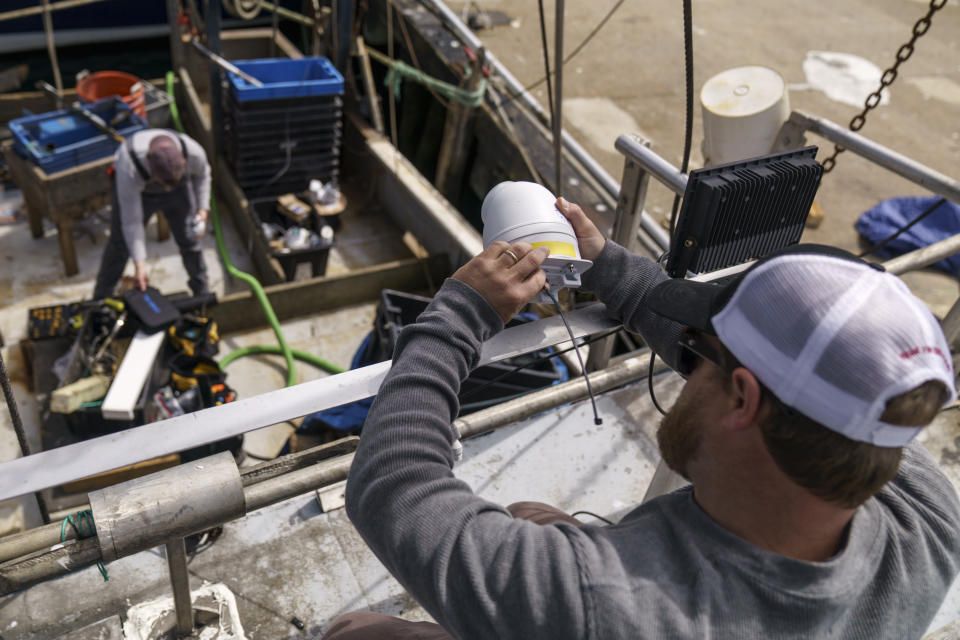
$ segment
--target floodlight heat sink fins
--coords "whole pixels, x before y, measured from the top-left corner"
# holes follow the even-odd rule
[[[710,272],[758,258],[799,241],[823,172],[822,166],[815,159],[817,147],[806,148],[698,170],[690,172],[667,262],[667,272],[673,277],[684,277],[688,272],[699,273]]]

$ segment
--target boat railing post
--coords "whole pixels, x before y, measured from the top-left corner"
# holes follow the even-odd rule
[[[645,199],[649,184],[650,174],[643,166],[630,156],[625,156],[620,192],[617,202],[614,221],[610,239],[632,252],[636,252]],[[592,344],[585,366],[588,372],[604,369],[608,366],[615,336],[609,336]],[[630,138],[642,147],[648,148],[650,143],[639,136],[631,135]]]

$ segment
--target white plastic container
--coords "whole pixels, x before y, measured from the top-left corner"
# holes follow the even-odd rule
[[[581,258],[575,233],[571,225],[555,205],[556,197],[543,186],[529,182],[507,182],[497,184],[484,198],[481,210],[481,218],[483,222],[483,244],[485,248],[498,240],[511,244],[524,241],[535,247],[546,246],[550,251],[550,255],[542,265],[551,288],[555,292],[564,287],[575,288],[580,287],[580,275],[592,266],[592,262]]]
[[[710,78],[703,86],[700,93],[704,133],[702,149],[706,166],[728,163],[768,154],[774,144],[777,134],[790,115],[789,98],[785,82],[777,71],[763,66],[745,66],[726,70]]]

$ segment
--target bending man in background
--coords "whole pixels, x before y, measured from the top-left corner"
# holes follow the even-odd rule
[[[103,254],[93,296],[95,300],[111,296],[131,256],[135,265],[135,285],[143,291],[147,285],[145,228],[153,214],[158,211],[163,213],[179,248],[183,264],[189,276],[188,284],[195,297],[208,293],[207,269],[203,258],[200,239],[204,234],[210,196],[211,174],[205,151],[201,145],[185,134],[163,129],[149,129],[134,133],[119,147],[115,155],[111,205],[111,228],[109,240]]]

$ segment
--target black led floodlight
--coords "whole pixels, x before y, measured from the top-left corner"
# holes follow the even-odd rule
[[[758,258],[799,241],[823,172],[822,166],[815,160],[817,146],[805,148],[697,170],[690,172],[673,236],[666,270],[671,277],[684,277],[688,272],[699,273],[710,272]]]

